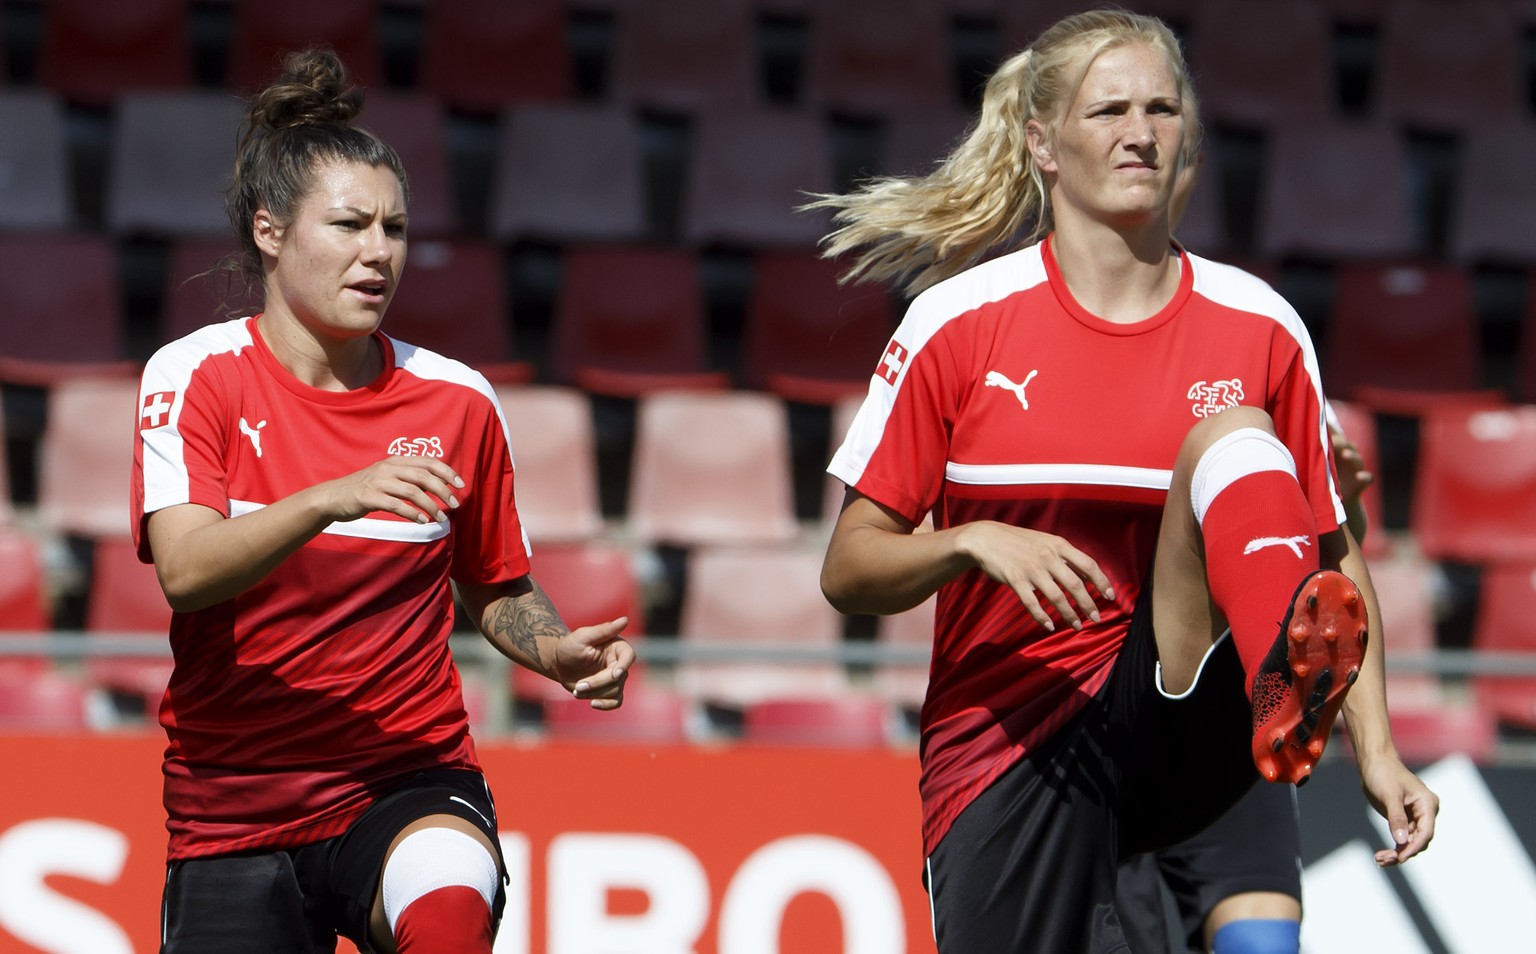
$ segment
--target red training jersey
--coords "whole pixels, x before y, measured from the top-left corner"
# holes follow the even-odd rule
[[[867,396],[828,471],[858,492],[918,523],[931,511],[938,529],[988,519],[1059,535],[1097,561],[1113,585],[1116,598],[1079,632],[1059,623],[1053,633],[1036,624],[1014,592],[974,569],[940,587],[928,691],[920,720],[925,853],[930,855],[961,810],[1007,768],[1048,739],[1103,686],[1126,634],[1138,592],[1150,568],[1173,464],[1186,431],[1201,418],[1240,404],[1265,409],[1294,457],[1321,533],[1337,528],[1344,516],[1334,485],[1316,355],[1300,318],[1272,288],[1251,274],[1176,250],[1182,274],[1177,293],[1161,312],[1135,324],[1111,324],[1076,303],[1060,275],[1048,240],[965,271],[917,296],[879,362]]]
[[[145,521],[156,510],[194,502],[234,519],[316,484],[354,473],[392,454],[439,457],[465,480],[458,507],[445,522],[421,525],[383,512],[331,525],[280,563],[265,579],[235,598],[202,610],[173,614],[170,632],[175,667],[158,715],[169,739],[163,767],[170,859],[307,844],[341,833],[383,788],[409,773],[437,767],[477,768],[459,681],[447,646],[453,611],[450,578],[483,584],[508,581],[529,573],[528,548],[513,502],[513,463],[500,406],[485,379],[463,364],[376,333],[386,368],[368,387],[338,393],[308,387],[282,367],[261,339],[254,318],[209,326],[160,349],[143,372],[132,493],[134,532],[141,560],[151,560]]]

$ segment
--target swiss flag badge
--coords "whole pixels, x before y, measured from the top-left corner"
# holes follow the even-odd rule
[[[143,400],[139,425],[141,430],[157,428],[169,423],[171,410],[175,402],[176,392],[155,392],[146,395]]]
[[[906,348],[893,339],[889,344],[875,373],[881,377],[889,384],[894,386],[904,367],[910,353]]]

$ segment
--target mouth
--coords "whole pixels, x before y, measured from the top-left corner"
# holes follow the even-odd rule
[[[381,279],[356,282],[346,287],[370,302],[382,302],[388,290],[388,282]]]

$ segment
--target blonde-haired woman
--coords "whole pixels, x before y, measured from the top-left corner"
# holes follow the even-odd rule
[[[936,937],[941,951],[1124,951],[1113,899],[1117,859],[1183,839],[1204,827],[1262,775],[1274,782],[1305,782],[1342,706],[1368,798],[1387,817],[1397,845],[1376,854],[1383,866],[1408,860],[1431,840],[1438,800],[1399,760],[1386,725],[1380,639],[1368,639],[1376,599],[1337,495],[1315,353],[1296,313],[1259,279],[1186,253],[1170,241],[1169,211],[1176,180],[1199,135],[1196,101],[1177,41],[1159,20],[1112,10],[1064,18],[990,78],[977,126],[928,177],[879,180],[816,203],[837,212],[827,254],[853,256],[852,274],[921,290],[877,365],[866,400],[828,470],[850,487],[823,564],[825,594],[843,612],[898,613],[939,592],[934,654],[922,728],[923,837]],[[932,511],[936,533],[911,532]],[[1021,237],[1032,245],[987,259]]]

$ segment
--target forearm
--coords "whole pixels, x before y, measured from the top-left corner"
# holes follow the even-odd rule
[[[522,666],[557,681],[561,681],[555,662],[555,647],[570,631],[547,594],[531,576],[525,576],[497,594],[481,600],[474,595],[485,591],[461,586],[461,594],[469,606],[484,602],[475,617],[483,635],[497,651]]]
[[[250,513],[227,519],[208,509],[187,504],[173,511],[196,510],[202,514],[170,511],[150,515],[150,532],[157,574],[169,604],[178,611],[188,612],[212,606],[240,595],[264,579],[280,563],[331,523],[315,492],[305,490]]]
[[[1368,639],[1359,677],[1342,704],[1345,723],[1358,758],[1365,758],[1378,754],[1395,753],[1388,722],[1385,676],[1385,641],[1379,604],[1363,555],[1357,542],[1346,529],[1335,535],[1338,540],[1325,549],[1325,565],[1334,565],[1357,585],[1364,601],[1368,619]]]
[[[870,526],[855,526],[835,535],[827,551],[821,578],[822,590],[833,607],[844,613],[887,614],[900,613],[920,604],[946,582],[977,565],[961,546],[964,527],[921,533],[906,533]]]

